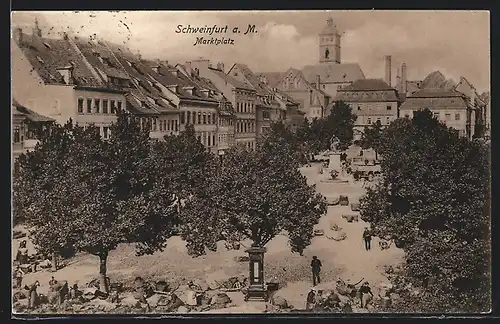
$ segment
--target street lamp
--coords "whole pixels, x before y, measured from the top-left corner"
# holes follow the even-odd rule
[[[264,254],[266,251],[266,247],[253,246],[246,250],[249,255],[250,286],[245,297],[245,301],[253,300],[258,301],[267,301],[268,297],[267,291],[264,286],[264,274],[263,270],[264,264]]]

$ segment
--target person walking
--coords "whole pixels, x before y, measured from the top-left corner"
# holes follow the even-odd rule
[[[311,263],[312,272],[313,278],[313,286],[317,286],[315,285],[321,283],[320,277],[320,273],[322,265],[321,261],[316,257],[318,256],[313,256]]]
[[[363,233],[363,240],[364,240],[366,252],[367,251],[371,249],[371,234],[368,228],[369,227],[365,227],[365,229]]]

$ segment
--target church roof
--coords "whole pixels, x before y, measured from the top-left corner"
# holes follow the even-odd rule
[[[327,24],[323,29],[319,35],[329,35],[338,34],[338,31],[335,24],[334,23],[332,18],[330,18],[327,20]]]
[[[320,83],[338,83],[353,82],[360,79],[365,79],[364,73],[362,71],[358,63],[349,63],[339,64],[332,63],[328,64],[320,64],[304,66],[302,72],[307,81],[311,83],[315,83],[318,74],[320,77]]]

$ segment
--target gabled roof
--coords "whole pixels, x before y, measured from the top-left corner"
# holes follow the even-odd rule
[[[102,80],[96,77],[85,63],[83,58],[71,44],[67,39],[56,39],[44,38],[34,35],[22,34],[22,42],[17,44],[20,48],[34,69],[46,84],[66,84],[63,77],[58,71],[58,68],[72,66],[73,70],[73,84],[77,86],[99,88],[103,88],[103,84]],[[120,89],[116,87],[110,89]]]
[[[303,66],[302,72],[307,81],[311,83],[315,83],[318,75],[320,76],[320,83],[337,83],[354,82],[355,80],[364,79],[365,77],[358,63],[348,63],[340,64],[330,63],[328,64],[322,64]]]
[[[267,84],[270,87],[276,87],[283,77],[285,76],[286,72],[260,72],[256,73],[256,76],[260,78],[261,77],[265,78],[267,81],[266,85]]]
[[[208,67],[210,71],[218,76],[231,85],[236,88],[245,90],[250,91],[257,91],[252,86],[244,82],[242,82],[227,74],[217,69]]]
[[[461,93],[452,89],[421,89],[406,98],[405,102],[400,107],[401,110],[413,110],[425,108],[439,109],[440,108],[449,108],[466,109],[468,106],[468,102],[465,96]]]
[[[263,96],[272,94],[272,90],[262,82],[261,82],[255,74],[249,69],[247,65],[239,63],[235,63],[228,73],[232,71],[234,67],[235,68],[236,68],[243,73],[243,75],[249,84],[256,90],[258,95],[263,95]]]
[[[323,96],[327,97],[331,97],[331,96],[320,89],[317,88],[311,85],[305,77],[302,71],[294,68],[289,68],[287,72],[284,74],[283,78],[285,78],[288,74],[292,74],[302,79],[307,87],[314,92],[321,94]]]
[[[432,88],[444,88],[444,85],[447,81],[443,74],[439,71],[434,71],[429,74],[422,82],[420,87],[421,89]]]
[[[379,91],[396,90],[393,88],[383,80],[381,79],[359,79],[343,88],[338,90],[339,91]]]
[[[103,72],[109,77],[124,79],[129,79],[129,76],[125,72],[118,61],[117,61],[113,52],[109,46],[104,42],[97,42],[89,40],[85,40],[80,38],[75,38],[75,42],[78,47],[87,60],[94,68],[98,69]]]
[[[28,120],[35,122],[53,122],[56,120],[55,119],[41,115],[21,105],[17,100],[13,98],[12,101],[12,113],[15,115],[21,115],[25,116]]]

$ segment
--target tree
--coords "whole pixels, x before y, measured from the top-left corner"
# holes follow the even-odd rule
[[[301,175],[291,147],[284,139],[277,140],[273,135],[264,139],[254,151],[238,147],[230,149],[223,160],[216,165],[214,175],[207,183],[211,193],[200,199],[189,200],[186,211],[182,218],[184,224],[182,237],[186,240],[191,254],[200,255],[205,254],[205,248],[214,250],[218,239],[222,236],[229,240],[238,240],[245,237],[253,240],[253,246],[263,246],[275,236],[283,232],[287,232],[292,251],[301,252],[310,242],[313,232],[313,227],[326,211],[326,205],[323,197],[315,192],[314,186],[308,186],[305,177]]]
[[[197,138],[193,125],[187,125],[185,130],[181,132],[178,136],[166,136],[164,142],[158,142],[154,149],[162,156],[163,162],[162,168],[164,176],[168,177],[174,188],[175,193],[181,200],[193,194],[199,190],[203,190],[205,186],[205,180],[211,170],[214,157]]]
[[[371,223],[377,235],[383,237],[391,235],[406,252],[404,279],[424,289],[427,295],[425,302],[419,304],[420,311],[432,311],[438,308],[442,311],[484,311],[489,301],[490,269],[490,254],[489,173],[488,148],[481,143],[469,141],[436,120],[428,110],[416,112],[413,118],[394,121],[383,133],[381,152],[384,156],[382,163],[383,180],[375,189],[369,190],[361,203],[361,218]]]
[[[325,121],[325,127],[329,136],[327,140],[329,141],[333,135],[337,137],[340,141],[339,145],[341,150],[347,149],[351,143],[353,138],[353,127],[357,117],[352,111],[350,105],[342,101],[336,101],[331,108],[331,112],[328,116]]]
[[[136,250],[138,255],[149,253],[164,248],[166,239],[172,235],[172,230],[178,219],[178,215],[173,192],[170,182],[166,180],[159,167],[163,162],[150,145],[148,133],[141,130],[139,124],[131,115],[121,112],[116,123],[111,128],[111,136],[109,141],[102,140],[95,126],[90,126],[85,129],[78,127],[68,126],[62,137],[68,142],[67,159],[58,162],[61,170],[55,171],[45,153],[54,151],[52,149],[42,150],[40,146],[31,154],[21,160],[21,168],[41,179],[48,176],[51,181],[49,186],[44,186],[42,182],[37,182],[35,188],[42,192],[37,198],[53,197],[58,204],[51,206],[41,203],[46,209],[39,212],[37,203],[32,201],[22,209],[27,213],[27,222],[35,228],[34,235],[35,241],[42,249],[53,248],[54,242],[96,255],[100,259],[99,274],[102,290],[108,292],[106,276],[108,253],[122,243],[136,243]],[[54,136],[59,132],[53,132],[41,142],[54,142]],[[33,193],[19,186],[19,195]],[[43,233],[52,233],[51,237]],[[29,180],[21,177],[23,182]]]
[[[67,185],[71,175],[68,168],[68,161],[70,157],[70,149],[73,139],[72,134],[74,127],[70,119],[65,125],[54,124],[46,130],[38,134],[40,139],[33,151],[22,154],[17,158],[13,179],[13,216],[15,224],[26,224],[35,226],[34,244],[38,246],[39,252],[47,256],[52,254],[52,267],[55,271],[56,265],[55,258],[57,253],[62,251],[65,247],[70,246],[66,232],[61,233],[57,226],[72,216],[73,197],[66,194]]]
[[[377,155],[381,145],[382,137],[382,127],[381,123],[378,119],[374,124],[365,127],[361,140],[361,146],[363,149],[367,149],[371,148],[374,149],[376,155],[376,159],[378,159]]]

